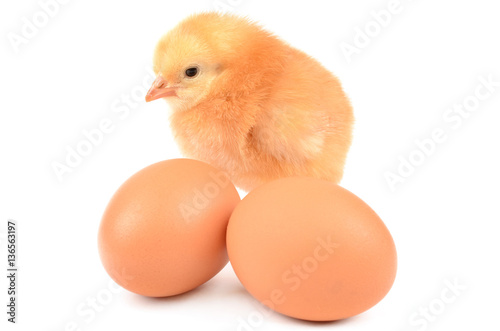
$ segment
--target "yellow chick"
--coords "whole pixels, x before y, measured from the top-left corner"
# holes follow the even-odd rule
[[[182,152],[188,157],[204,161],[227,172],[235,184],[244,190],[249,191],[261,184],[281,177],[298,176],[316,177],[337,183],[341,180],[346,157],[352,138],[353,114],[351,105],[336,77],[313,58],[286,43],[248,19],[229,14],[201,13],[187,18],[160,39],[155,49],[153,63],[157,77],[146,97],[146,101],[164,98],[171,107],[171,127]]]

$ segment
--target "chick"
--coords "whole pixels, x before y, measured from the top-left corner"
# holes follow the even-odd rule
[[[226,171],[237,186],[244,190],[249,191],[261,184],[281,177],[298,176],[316,177],[338,183],[342,177],[346,156],[351,143],[353,119],[352,107],[337,78],[313,58],[286,43],[248,19],[229,14],[201,13],[187,18],[160,39],[154,52],[153,67],[157,77],[147,94],[146,102],[161,98],[166,99],[172,110],[170,121],[175,138],[181,150],[186,156],[206,162]]]

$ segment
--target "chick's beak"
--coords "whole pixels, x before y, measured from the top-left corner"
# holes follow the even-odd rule
[[[161,98],[171,96],[176,96],[176,88],[174,87],[168,86],[168,82],[160,75],[158,75],[147,93],[145,98],[146,102],[148,102]]]

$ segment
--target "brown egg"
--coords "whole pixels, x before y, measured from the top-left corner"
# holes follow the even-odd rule
[[[203,162],[186,159],[174,159],[157,163],[147,167],[136,173],[123,184],[113,196],[106,209],[101,222],[98,237],[99,251],[102,262],[109,275],[120,285],[128,290],[145,296],[158,297],[175,295],[191,290],[209,280],[226,265],[228,260],[225,242],[227,223],[232,211],[240,199],[235,187],[230,181],[227,174]]]
[[[374,211],[357,196],[335,184],[317,179],[295,177],[277,180],[261,186],[248,194],[235,209],[230,219],[227,232],[228,253],[233,269],[243,285],[255,298],[276,311],[295,318],[314,321],[329,321],[351,317],[372,307],[388,293],[395,279],[397,264],[396,249],[389,231]]]

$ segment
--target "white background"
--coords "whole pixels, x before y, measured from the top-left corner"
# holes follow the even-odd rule
[[[251,17],[295,46],[314,56],[340,78],[354,106],[356,118],[355,137],[342,185],[358,195],[375,209],[393,234],[398,249],[399,267],[396,282],[387,297],[372,309],[356,317],[335,323],[314,323],[299,321],[276,314],[261,318],[261,306],[242,288],[229,265],[203,287],[184,295],[165,299],[147,299],[122,290],[91,314],[86,300],[105,297],[110,280],[99,261],[96,238],[100,217],[112,193],[133,173],[154,162],[180,156],[169,130],[167,105],[161,101],[145,104],[140,96],[142,80],[149,78],[153,48],[159,37],[190,13],[214,8],[214,0],[192,1],[69,1],[16,51],[9,40],[9,33],[22,35],[23,17],[31,21],[42,9],[36,0],[1,2],[0,121],[0,212],[3,267],[6,259],[4,234],[8,217],[19,221],[19,267],[18,325],[6,323],[6,277],[0,283],[1,329],[63,331],[74,323],[82,330],[291,330],[320,329],[355,330],[445,330],[498,329],[500,284],[499,197],[500,90],[499,86],[456,128],[442,118],[449,108],[473,97],[481,75],[500,82],[499,12],[492,0],[457,1],[401,0],[400,12],[348,62],[341,49],[342,42],[353,44],[357,28],[363,29],[375,19],[369,13],[387,8],[390,0],[364,1],[272,1],[222,0],[230,11]],[[81,131],[95,129],[105,117],[113,121],[114,130],[60,182],[52,169],[52,162],[65,162],[68,147],[75,148],[85,137]],[[415,140],[428,139],[436,128],[444,130],[446,137],[393,191],[383,175],[389,171],[397,174],[400,157],[419,156]],[[447,281],[460,283],[458,295],[444,304],[441,298]],[[112,112],[113,106],[126,106],[122,98],[135,93],[127,116]],[[426,318],[419,314],[430,307],[430,317]]]

